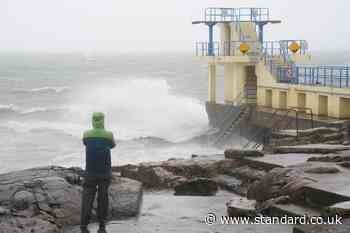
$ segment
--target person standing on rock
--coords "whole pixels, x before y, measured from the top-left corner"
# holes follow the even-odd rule
[[[85,131],[83,135],[83,140],[86,150],[86,166],[84,176],[81,211],[81,233],[89,233],[88,226],[96,193],[98,193],[97,202],[98,205],[97,210],[97,215],[99,223],[99,228],[98,233],[106,233],[106,223],[108,212],[108,190],[112,176],[111,165],[111,149],[115,147],[115,143],[113,133],[105,130],[104,127],[104,114],[100,112],[94,112],[92,118],[92,123],[93,129]]]

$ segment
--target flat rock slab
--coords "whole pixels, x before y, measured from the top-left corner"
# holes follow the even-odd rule
[[[214,180],[203,178],[196,178],[182,183],[176,186],[175,187],[175,195],[179,195],[198,196],[211,196],[216,194],[218,190],[218,186],[216,182]]]
[[[293,233],[349,233],[350,231],[350,221],[344,219],[343,224],[339,225],[305,225],[295,226],[293,230]]]
[[[238,198],[231,200],[226,204],[227,208],[227,212],[228,216],[235,217],[245,217],[245,216],[249,217],[253,217],[257,215],[257,212],[255,208],[256,202],[251,200],[247,200],[246,198],[241,198],[237,199]]]
[[[350,146],[340,145],[317,144],[307,144],[309,145],[291,146],[287,146],[275,147],[272,149],[274,154],[275,153],[279,154],[290,153],[296,153],[315,154],[324,154],[335,153],[341,151],[350,150]]]
[[[230,149],[226,149],[224,153],[226,159],[234,159],[248,157],[263,157],[264,155],[264,153],[258,150],[246,150]]]
[[[228,191],[235,193],[239,195],[245,196],[247,192],[247,188],[242,186],[242,181],[234,177],[227,175],[219,175],[219,176],[212,178],[218,185],[221,188]]]
[[[324,215],[327,216],[334,216],[336,215],[341,216],[344,218],[350,218],[350,201],[346,202],[344,202],[338,203],[334,205],[328,207],[323,210]]]
[[[0,216],[0,221],[4,229],[9,230],[6,232],[24,232],[20,229],[25,225],[28,226],[29,232],[44,232],[48,233],[55,232],[63,226],[79,224],[80,220],[81,196],[82,188],[81,169],[75,168],[51,167],[43,167],[8,173],[0,175],[0,198],[1,208],[6,210]],[[142,186],[140,182],[125,178],[121,178],[113,175],[109,191],[110,204],[109,209],[109,218],[114,219],[136,216],[139,212],[142,196]],[[93,218],[96,212],[96,203],[94,203]]]

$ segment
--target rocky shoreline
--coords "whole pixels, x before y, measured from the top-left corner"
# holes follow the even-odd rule
[[[265,152],[253,150],[227,150],[221,155],[193,155],[187,159],[170,159],[166,161],[141,163],[137,165],[129,165],[113,167],[113,180],[110,190],[110,206],[109,213],[111,221],[120,220],[122,225],[128,221],[123,219],[137,217],[141,212],[142,192],[151,197],[153,192],[165,191],[173,194],[175,199],[187,196],[192,197],[196,196],[206,198],[208,203],[216,198],[217,193],[226,192],[224,201],[219,204],[228,216],[309,216],[326,217],[338,215],[345,219],[342,225],[294,226],[293,232],[300,233],[349,232],[350,224],[347,219],[350,215],[350,185],[349,176],[350,147],[344,144],[337,145],[333,144],[316,144],[285,146],[273,146],[269,152]],[[8,173],[0,175],[0,233],[24,232],[53,233],[75,231],[64,229],[79,224],[81,185],[81,168],[43,167]],[[330,133],[325,129],[317,129],[307,133],[303,136],[323,132]],[[203,221],[203,216],[198,216],[198,221]]]
[[[8,173],[0,175],[0,233],[54,233],[63,232],[64,226],[77,225],[80,221],[81,194],[82,188],[81,169],[77,168],[49,167],[43,167]],[[114,174],[109,194],[111,202],[109,212],[110,220],[136,216],[139,212],[142,198],[142,185],[140,182],[120,177]],[[96,204],[92,215],[96,215]]]

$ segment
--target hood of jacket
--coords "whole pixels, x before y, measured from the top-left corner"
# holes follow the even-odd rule
[[[92,123],[93,129],[104,129],[104,118],[105,118],[103,113],[101,112],[94,112],[92,116]]]

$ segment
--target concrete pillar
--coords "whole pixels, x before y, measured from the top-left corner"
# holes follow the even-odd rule
[[[215,103],[216,101],[216,65],[214,64],[210,64],[209,62],[208,67],[208,101],[212,103]]]
[[[307,108],[311,108],[313,113],[314,114],[318,114],[319,112],[319,103],[318,94],[314,93],[306,93],[306,106]],[[308,112],[309,114],[309,111]]]
[[[220,25],[220,56],[230,56],[230,50],[231,32],[231,28],[229,24],[230,23],[223,23],[221,24]]]
[[[328,98],[328,114],[330,117],[339,118],[341,114],[340,113],[340,100],[339,96],[333,95],[329,95]]]
[[[288,108],[295,107],[299,106],[298,105],[297,100],[297,96],[296,89],[292,87],[289,87],[288,90],[287,102]]]
[[[225,103],[231,103],[235,105],[240,105],[238,104],[244,103],[244,99],[245,95],[244,88],[246,76],[245,67],[244,65],[237,63],[228,63],[224,65],[224,97]]]
[[[277,89],[272,89],[272,108],[280,108],[280,104],[279,93],[280,91]]]

